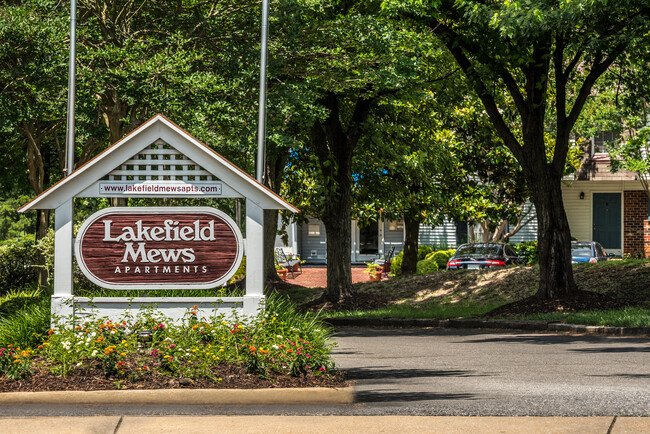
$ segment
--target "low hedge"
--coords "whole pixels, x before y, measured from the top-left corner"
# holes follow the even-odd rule
[[[416,274],[427,274],[437,272],[439,269],[438,265],[434,259],[425,259],[417,262],[416,270]]]

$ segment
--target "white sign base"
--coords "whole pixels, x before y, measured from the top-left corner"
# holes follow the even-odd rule
[[[68,319],[74,315],[75,321],[83,322],[87,317],[106,318],[114,322],[120,321],[127,315],[136,316],[141,309],[151,307],[178,325],[196,305],[196,317],[200,320],[204,317],[208,322],[211,317],[217,317],[222,315],[226,318],[243,315],[255,315],[263,305],[263,297],[254,296],[234,297],[99,297],[95,298],[67,296],[53,296],[52,301],[53,326],[55,324],[54,317],[64,320],[64,324],[70,324]]]

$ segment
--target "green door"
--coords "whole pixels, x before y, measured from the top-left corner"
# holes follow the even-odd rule
[[[606,249],[621,249],[621,193],[594,193],[593,198],[593,241],[597,241]]]

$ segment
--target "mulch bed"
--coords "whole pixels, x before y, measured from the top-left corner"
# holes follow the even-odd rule
[[[341,374],[326,376],[316,376],[310,375],[297,377],[270,373],[262,379],[259,375],[247,373],[244,367],[223,364],[212,371],[214,378],[221,378],[222,382],[204,378],[197,379],[179,378],[171,377],[156,371],[149,372],[138,379],[123,379],[115,377],[106,377],[101,368],[97,367],[77,368],[66,376],[58,376],[53,374],[46,367],[38,367],[30,378],[16,381],[11,380],[4,376],[0,377],[0,392],[73,391],[111,390],[178,389],[250,389],[273,388],[322,387],[342,387],[347,385]]]
[[[588,311],[618,309],[630,305],[629,301],[614,298],[610,296],[590,291],[576,291],[578,292],[558,298],[545,300],[532,296],[519,301],[504,305],[485,314],[484,317],[513,317],[528,314]]]

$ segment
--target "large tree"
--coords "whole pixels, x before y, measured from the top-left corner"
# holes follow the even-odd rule
[[[562,200],[561,181],[565,166],[571,132],[596,81],[625,50],[630,41],[643,35],[647,28],[650,11],[647,1],[637,0],[592,2],[578,1],[559,2],[544,0],[513,1],[443,0],[425,5],[419,1],[386,1],[388,11],[406,16],[427,27],[442,39],[483,104],[498,134],[520,164],[530,189],[538,220],[540,279],[538,298],[550,298],[573,292],[576,288],[571,265],[569,227]],[[549,130],[555,135],[553,152],[548,155],[544,137]],[[509,98],[502,104],[500,96],[505,92]],[[510,121],[514,116],[518,125],[513,128]]]
[[[343,1],[336,5],[325,2],[308,3],[299,11],[291,9],[297,19],[284,37],[295,46],[285,46],[291,62],[286,62],[278,73],[285,95],[293,105],[301,107],[299,122],[305,127],[300,137],[303,146],[291,155],[287,186],[290,199],[308,215],[316,216],[324,222],[327,240],[327,298],[333,302],[347,297],[352,293],[351,264],[351,219],[354,157],[360,152],[363,137],[369,133],[368,125],[378,102],[389,96],[408,93],[412,85],[425,79],[427,71],[417,69],[423,65],[422,58],[430,54],[422,44],[429,40],[385,19],[378,17],[378,2]]]

